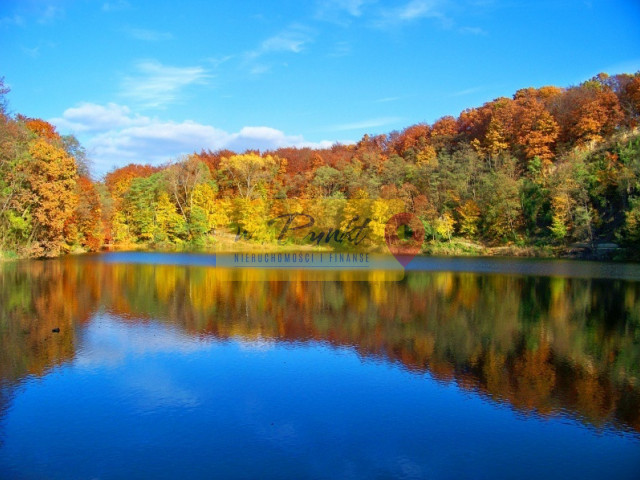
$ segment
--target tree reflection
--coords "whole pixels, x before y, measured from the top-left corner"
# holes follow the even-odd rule
[[[529,414],[546,415],[569,412],[584,422],[599,427],[607,425],[640,431],[640,285],[636,282],[438,272],[410,272],[402,282],[384,281],[385,272],[376,272],[366,281],[348,281],[348,272],[327,273],[327,282],[309,281],[309,273],[289,270],[287,282],[277,281],[270,271],[160,265],[109,264],[87,257],[5,264],[0,269],[0,375],[3,385],[12,385],[29,375],[45,375],[50,368],[73,359],[77,345],[75,331],[104,309],[127,322],[161,321],[176,325],[190,335],[299,342],[320,341],[353,348],[364,356],[374,356],[419,373],[427,373],[439,381],[451,382]]]

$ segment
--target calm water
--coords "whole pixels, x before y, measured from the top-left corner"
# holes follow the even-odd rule
[[[275,281],[274,272],[215,268],[210,256],[118,254],[0,264],[0,479],[215,478],[640,478],[640,268],[633,266],[556,261],[416,259],[402,281],[386,281],[385,272],[370,272],[367,281],[350,281],[349,272],[327,272],[325,282],[311,281],[304,271],[287,271],[290,282]]]

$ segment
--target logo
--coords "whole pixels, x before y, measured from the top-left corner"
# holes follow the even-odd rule
[[[390,251],[400,264],[405,268],[416,255],[420,253],[422,244],[425,236],[425,231],[421,221],[414,215],[410,213],[399,213],[394,215],[387,221],[385,229],[385,241]],[[398,233],[403,230],[402,238]]]

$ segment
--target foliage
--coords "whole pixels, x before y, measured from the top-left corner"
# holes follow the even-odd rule
[[[577,86],[526,88],[462,112],[457,118],[448,115],[431,124],[421,123],[387,135],[365,136],[355,144],[318,149],[285,147],[269,152],[201,151],[159,167],[133,164],[109,172],[101,183],[88,176],[90,162],[84,149],[73,136],[62,136],[45,120],[8,115],[4,96],[9,90],[0,82],[0,250],[38,256],[55,255],[76,247],[97,251],[104,245],[210,245],[217,234],[235,235],[238,228],[252,231],[254,241],[272,241],[276,233],[269,219],[301,209],[314,216],[317,229],[346,229],[352,217],[368,219],[371,244],[382,244],[385,220],[399,209],[416,214],[424,224],[427,238],[453,243],[456,239],[487,245],[512,244],[540,247],[619,241],[630,248],[638,243],[640,183],[640,137],[636,129],[640,118],[640,73],[609,76],[603,73]]]

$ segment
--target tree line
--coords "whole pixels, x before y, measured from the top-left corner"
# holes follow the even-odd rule
[[[78,249],[96,251],[105,245],[125,247],[144,245],[150,248],[205,248],[214,246],[221,234],[243,228],[256,233],[255,240],[270,241],[277,236],[276,227],[267,225],[267,220],[283,213],[284,209],[317,204],[318,200],[333,200],[338,217],[347,215],[351,199],[365,201],[367,211],[359,212],[381,223],[393,211],[388,202],[402,201],[403,209],[417,215],[425,226],[427,244],[463,240],[485,245],[548,246],[562,247],[578,242],[591,246],[603,241],[621,243],[632,255],[640,244],[640,136],[637,129],[640,116],[640,72],[635,74],[599,75],[577,86],[529,88],[461,112],[458,117],[444,116],[431,124],[421,123],[385,135],[365,136],[353,145],[336,144],[326,149],[285,148],[264,152],[200,151],[160,166],[133,164],[111,171],[100,182],[90,179],[85,151],[73,136],[63,136],[44,120],[9,114],[4,100],[0,105],[0,250],[23,256],[53,256]],[[8,90],[0,85],[2,99]]]

